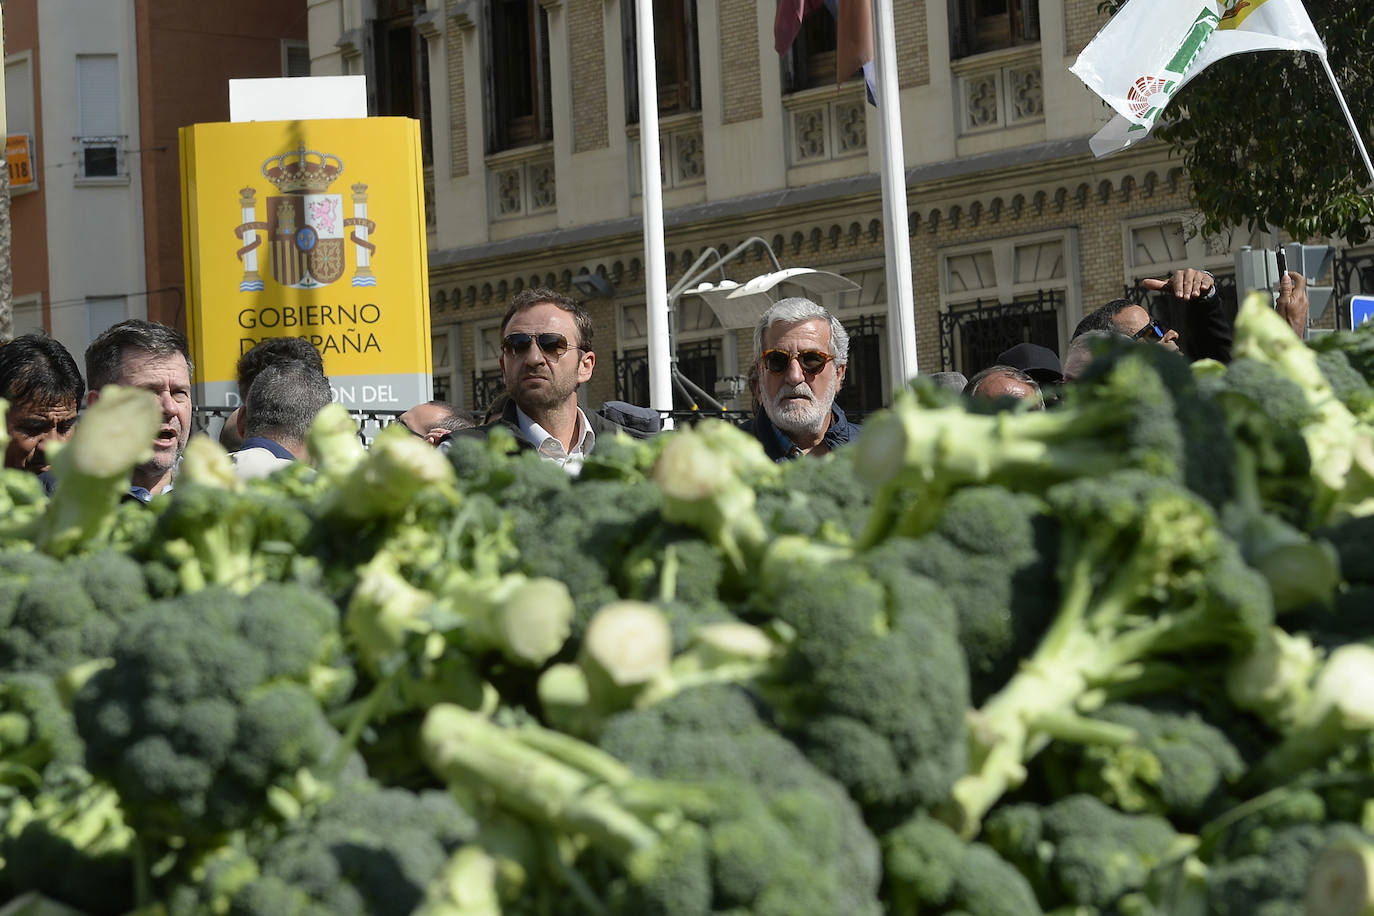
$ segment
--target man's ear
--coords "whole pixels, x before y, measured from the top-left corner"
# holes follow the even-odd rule
[[[437,446],[441,440],[451,435],[451,430],[443,428],[435,428],[426,433],[423,437],[430,445]]]
[[[246,438],[246,413],[242,404],[235,409],[235,423],[240,439]]]
[[[578,383],[585,383],[589,381],[592,375],[595,363],[595,353],[592,351],[586,351],[582,355],[579,365],[578,376]]]
[[[86,397],[86,406],[92,406],[99,398],[99,390],[88,390]]]
[[[847,363],[837,367],[837,391],[842,387],[845,379],[847,367]]]

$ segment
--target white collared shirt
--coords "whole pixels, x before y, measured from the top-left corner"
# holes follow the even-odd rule
[[[558,463],[573,476],[579,475],[585,457],[594,447],[595,435],[582,411],[577,407],[577,425],[575,429],[575,446],[570,450],[565,449],[561,442],[517,407],[516,411],[519,430],[522,437],[534,446],[541,457]]]

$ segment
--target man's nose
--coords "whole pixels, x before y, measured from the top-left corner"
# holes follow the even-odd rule
[[[789,360],[787,368],[784,374],[784,380],[790,385],[794,386],[805,382],[805,374],[802,369],[798,358],[794,357]]]

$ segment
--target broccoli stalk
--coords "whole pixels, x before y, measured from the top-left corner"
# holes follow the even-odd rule
[[[970,717],[971,768],[954,786],[955,819],[970,836],[984,815],[1005,792],[1025,780],[1024,763],[1052,738],[1112,744],[1112,735],[1091,736],[1100,725],[1079,715],[1092,690],[1122,679],[1144,676],[1157,656],[1207,647],[1249,649],[1272,622],[1272,604],[1262,579],[1240,561],[1238,552],[1218,529],[1213,514],[1197,497],[1139,472],[1122,472],[1099,480],[1083,479],[1052,487],[1046,497],[1063,524],[1060,560],[1061,600],[1058,613],[1035,652],[1009,682]]]
[[[322,513],[357,522],[398,517],[422,491],[445,493],[456,501],[454,468],[445,456],[422,440],[410,435],[398,423],[380,432],[362,459],[351,465],[345,474],[326,467],[326,472],[337,485],[326,493]],[[318,423],[309,434],[315,436]]]
[[[1297,775],[1313,769],[1346,746],[1356,744],[1356,740],[1374,732],[1374,648],[1360,643],[1349,643],[1336,649],[1318,669],[1307,701],[1295,710],[1292,725],[1285,730],[1282,741],[1268,752],[1257,766],[1256,774],[1274,784],[1286,783]]]
[[[1374,845],[1366,840],[1339,839],[1324,850],[1313,865],[1307,886],[1305,902],[1307,916],[1374,916]]]
[[[132,469],[147,458],[162,418],[156,398],[143,390],[106,386],[98,400],[85,412],[71,440],[63,447],[54,451],[53,472],[59,483],[45,514],[39,519],[36,545],[54,556],[64,556],[99,541],[111,531],[119,503],[127,491]]]

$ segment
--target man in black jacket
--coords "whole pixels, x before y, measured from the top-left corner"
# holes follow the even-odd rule
[[[486,435],[498,424],[510,430],[522,447],[534,449],[543,457],[557,462],[574,474],[580,470],[584,457],[592,452],[597,436],[610,434],[621,428],[597,413],[587,414],[578,407],[577,388],[590,380],[596,361],[592,345],[593,329],[590,315],[580,303],[549,289],[532,288],[515,295],[503,319],[500,365],[508,399],[500,416],[477,428],[455,431],[454,438]]]

